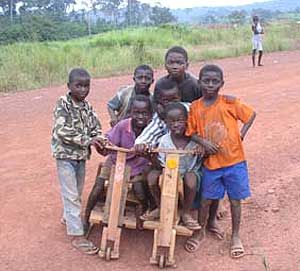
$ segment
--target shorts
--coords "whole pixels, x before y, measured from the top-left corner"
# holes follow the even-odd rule
[[[252,40],[252,49],[254,50],[263,51],[262,40],[262,38],[260,37],[253,37]]]
[[[239,163],[232,166],[222,168],[214,170],[210,170],[204,167],[203,173],[202,188],[202,196],[206,199],[223,199],[226,190],[229,198],[230,199],[235,200],[239,200],[244,199],[250,196],[251,194],[249,186],[249,182],[247,165],[245,161]]]

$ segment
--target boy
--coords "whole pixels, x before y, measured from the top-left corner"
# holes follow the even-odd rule
[[[157,146],[161,137],[167,133],[168,131],[166,124],[164,120],[165,118],[164,110],[167,104],[174,102],[181,102],[181,94],[175,81],[168,78],[165,78],[156,84],[157,94],[157,103],[155,103],[155,112],[151,120],[148,125],[143,131],[140,136],[136,138],[135,143],[135,149],[139,154],[143,154],[150,148]],[[183,103],[188,109],[190,103]]]
[[[152,109],[152,105],[150,97],[142,95],[136,95],[131,102],[130,111],[130,118],[122,120],[115,125],[107,134],[108,141],[116,146],[131,149],[134,145],[135,138],[138,137],[151,119],[153,110]],[[148,199],[146,193],[146,183],[144,183],[145,178],[144,175],[148,168],[149,162],[148,160],[140,156],[133,154],[127,154],[126,161],[126,165],[131,167],[131,180],[133,184],[133,191],[137,198],[141,203],[143,207],[143,212],[147,209]],[[104,182],[109,179],[111,168],[116,162],[116,153],[110,153],[103,166],[97,170],[100,174],[96,177],[96,181],[89,196],[86,208],[84,222],[85,226],[85,230],[87,230],[89,225],[89,220],[90,214],[100,196],[103,194],[104,188]],[[107,151],[105,150],[99,150],[103,155],[107,155]]]
[[[80,214],[81,210],[81,197],[84,183],[85,173],[85,161],[90,158],[91,150],[91,146],[98,147],[105,143],[105,139],[102,135],[100,123],[92,107],[85,99],[88,95],[90,90],[90,74],[85,70],[77,67],[70,72],[67,87],[68,85],[69,92],[58,100],[54,112],[54,125],[51,146],[53,155],[56,159],[58,175],[60,184],[64,210],[62,222],[66,224],[67,230],[67,234],[72,237],[72,245],[83,253],[90,254],[95,254],[98,250],[93,243],[87,240],[84,236],[83,225]]]
[[[111,118],[110,123],[112,127],[122,119],[127,118],[129,114],[129,108],[130,100],[134,98],[135,96],[139,94],[151,97],[149,89],[151,85],[154,81],[153,75],[153,71],[151,67],[147,65],[140,65],[135,69],[133,79],[136,85],[132,86],[122,87],[112,99],[108,101],[107,106],[108,104],[108,112]]]
[[[176,82],[181,93],[182,102],[188,102],[190,103],[195,100],[199,99],[202,95],[202,93],[196,78],[192,75],[186,72],[188,68],[189,63],[188,62],[188,55],[185,49],[178,46],[174,46],[168,50],[165,56],[165,67],[169,75],[163,77],[157,81],[156,85],[160,83],[161,80],[168,78]],[[154,100],[157,101],[158,91],[155,85],[154,96]]]
[[[264,34],[263,28],[262,27],[259,21],[259,17],[257,16],[253,16],[252,31],[253,31],[252,44],[252,63],[254,68],[255,66],[255,59],[256,51],[258,50],[259,55],[258,56],[258,66],[264,66],[261,64],[262,54],[263,56],[262,38],[262,34]]]
[[[200,71],[199,78],[199,82],[202,86],[203,98],[192,103],[188,119],[188,127],[186,135],[191,137],[196,143],[201,144],[210,155],[204,162],[202,189],[202,194],[201,211],[199,217],[199,221],[202,229],[194,234],[192,238],[187,241],[186,245],[186,249],[190,251],[194,251],[198,248],[200,241],[204,239],[205,233],[205,223],[208,212],[208,208],[213,202],[223,198],[226,189],[230,201],[232,217],[232,234],[230,255],[234,258],[242,257],[245,254],[243,246],[239,236],[239,232],[241,213],[241,205],[240,201],[250,196],[248,173],[242,142],[256,115],[253,109],[236,98],[231,96],[220,95],[219,92],[224,85],[223,76],[223,71],[217,65],[205,65]],[[206,139],[205,130],[212,123],[218,123],[226,128],[226,134],[222,142],[217,144]],[[240,132],[238,122],[240,119],[244,124]]]
[[[202,155],[202,148],[190,139],[192,138],[185,135],[187,124],[187,119],[188,115],[186,107],[182,104],[177,102],[178,103],[172,103],[167,105],[165,110],[166,122],[168,128],[170,132],[162,137],[159,144],[159,148],[166,149],[172,149],[193,150]],[[199,171],[201,167],[201,157],[197,155],[187,154],[181,154],[179,162],[179,174],[183,181],[184,185],[184,196],[182,220],[186,227],[192,230],[198,230],[201,228],[197,220],[192,217],[191,211],[193,202],[200,187],[200,180]],[[159,209],[160,203],[160,189],[158,183],[159,177],[162,173],[162,167],[165,167],[166,153],[159,153],[158,157],[161,167],[150,172],[147,179],[152,195],[156,202],[157,208],[141,217],[145,220],[149,220],[158,219],[160,211]]]

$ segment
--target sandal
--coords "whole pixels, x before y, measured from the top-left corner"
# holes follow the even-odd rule
[[[225,236],[225,233],[222,231],[217,227],[207,227],[206,229],[208,233],[212,234],[215,237],[219,240],[223,240]]]
[[[182,220],[184,224],[188,229],[193,230],[200,230],[201,228],[201,227],[198,222],[198,221],[193,218],[190,214],[183,214],[182,216]]]
[[[76,249],[85,254],[89,255],[93,255],[97,253],[98,253],[99,249],[91,242],[87,240],[74,240],[73,239],[72,244]]]
[[[230,250],[230,256],[233,258],[240,258],[244,256],[245,255],[245,251],[243,246],[241,242],[238,244],[233,245],[232,243]]]
[[[160,209],[157,208],[151,211],[148,211],[142,215],[140,217],[141,220],[146,221],[151,221],[158,220],[160,217]]]

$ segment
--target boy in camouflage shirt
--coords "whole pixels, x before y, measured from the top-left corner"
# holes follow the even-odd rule
[[[71,71],[69,75],[68,86],[69,92],[58,100],[54,112],[54,125],[51,146],[53,155],[56,159],[58,175],[60,184],[64,210],[62,222],[66,224],[68,235],[73,237],[72,244],[79,250],[87,254],[95,254],[98,250],[93,243],[87,240],[84,236],[83,224],[81,218],[81,196],[83,188],[85,176],[85,161],[90,158],[91,150],[91,145],[99,149],[105,144],[106,140],[102,135],[100,123],[92,107],[85,99],[89,93],[90,87],[90,75],[85,69],[77,68]]]

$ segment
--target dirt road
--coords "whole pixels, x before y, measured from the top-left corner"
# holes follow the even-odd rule
[[[225,241],[218,241],[208,237],[199,252],[189,255],[183,248],[184,238],[178,238],[176,256],[179,270],[216,271],[254,271],[267,270],[267,264],[275,271],[300,271],[300,265],[300,140],[300,51],[268,54],[264,58],[264,67],[252,69],[249,56],[215,61],[225,69],[225,86],[222,92],[238,96],[256,108],[258,115],[255,124],[244,141],[249,165],[253,198],[243,203],[243,214],[241,234],[247,254],[243,259],[234,260],[229,257],[230,223],[230,216],[220,223],[227,233]],[[120,260],[108,263],[95,256],[85,256],[74,250],[65,234],[65,229],[59,222],[62,212],[62,207],[54,162],[50,153],[50,143],[52,123],[52,110],[58,97],[67,91],[63,86],[14,94],[0,97],[0,142],[2,143],[0,157],[0,213],[1,217],[0,232],[0,270],[20,271],[25,270],[86,270],[157,270],[148,264],[152,245],[152,232],[139,232],[123,230]],[[92,89],[89,99],[98,113],[105,131],[109,128],[105,104],[118,87],[131,82],[131,75],[111,78],[93,80]],[[97,164],[101,157],[95,154],[88,163],[84,201],[93,183]],[[94,241],[99,244],[100,233],[99,228],[91,234]],[[196,74],[203,63],[191,64],[190,70]],[[162,75],[165,71],[159,70],[156,75]]]

